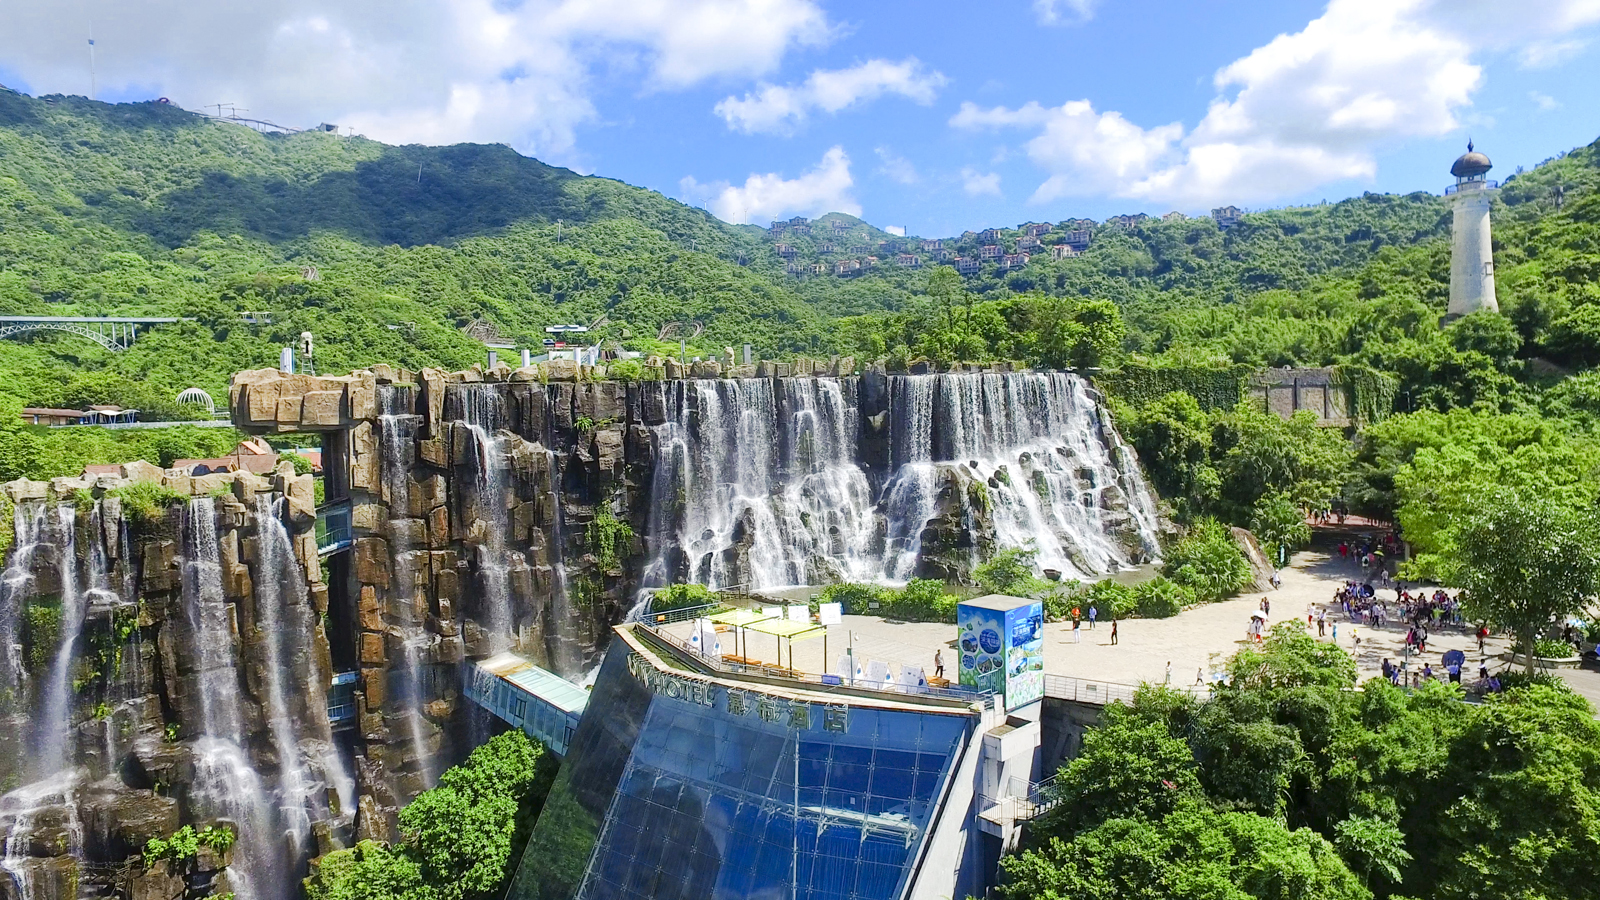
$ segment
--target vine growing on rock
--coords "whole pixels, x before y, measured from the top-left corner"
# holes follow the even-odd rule
[[[595,516],[588,526],[586,536],[589,551],[595,555],[598,567],[603,571],[612,571],[618,569],[625,558],[630,554],[635,532],[629,524],[616,518],[609,502],[603,502],[596,510]]]

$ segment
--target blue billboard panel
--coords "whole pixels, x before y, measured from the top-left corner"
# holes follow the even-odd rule
[[[959,680],[962,685],[981,690],[991,690],[1004,695],[1007,708],[1016,708],[1039,700],[1043,695],[1043,605],[1040,601],[997,595],[989,595],[961,603],[958,607],[958,648],[960,652]]]

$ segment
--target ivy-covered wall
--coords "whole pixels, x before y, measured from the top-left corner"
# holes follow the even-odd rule
[[[1393,412],[1398,385],[1394,378],[1362,365],[1342,365],[1324,369],[1258,369],[1249,365],[1165,366],[1133,361],[1098,375],[1095,383],[1112,398],[1138,407],[1175,391],[1192,395],[1203,410],[1230,409],[1250,395],[1264,401],[1265,387],[1299,382],[1339,392],[1344,399],[1338,405],[1348,416],[1335,414],[1326,424],[1341,426],[1360,426],[1384,419]]]
[[[1181,392],[1194,396],[1204,410],[1233,408],[1244,398],[1247,381],[1257,369],[1247,365],[1195,366],[1167,366],[1138,362],[1130,362],[1104,372],[1095,378],[1096,384],[1111,397],[1136,406],[1146,404],[1170,393]]]

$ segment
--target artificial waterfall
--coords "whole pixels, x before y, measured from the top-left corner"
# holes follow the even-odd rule
[[[243,900],[284,900],[295,895],[307,861],[352,829],[356,788],[330,731],[327,708],[327,646],[317,606],[323,595],[312,535],[312,479],[281,467],[271,475],[164,476],[134,466],[125,475],[11,482],[4,489],[15,535],[0,588],[0,779],[13,787],[0,795],[0,898],[67,900],[76,896],[180,896],[187,892],[231,893]],[[152,838],[167,838],[184,825],[226,827],[237,840],[188,860],[145,862],[140,853]],[[135,490],[141,477],[159,487]]]
[[[1039,569],[1089,579],[1154,558],[1158,523],[1149,491],[1088,382],[1069,373],[847,374],[756,377],[753,370],[621,383],[553,364],[545,369],[404,372],[384,366],[336,378],[241,372],[230,398],[235,426],[260,434],[320,432],[323,484],[275,459],[272,471],[189,474],[131,462],[115,474],[5,484],[12,539],[0,580],[0,785],[0,900],[70,900],[75,895],[143,897],[232,893],[241,900],[290,900],[315,856],[361,840],[396,841],[398,809],[469,751],[488,722],[463,692],[477,662],[508,652],[575,681],[595,666],[611,632],[652,588],[685,581],[755,590],[836,581],[969,580],[975,566],[1002,548],[1032,548]],[[145,844],[187,826],[228,828],[237,842],[184,861],[143,859]]]
[[[193,741],[194,793],[196,810],[202,815],[231,822],[237,829],[237,855],[228,883],[240,900],[278,900],[286,895],[285,864],[274,824],[274,810],[260,776],[250,762],[245,746],[246,722],[241,700],[237,609],[229,604],[225,593],[214,503],[209,497],[190,500],[182,520],[182,603],[189,644],[187,660],[192,665],[200,715]]]
[[[679,380],[645,387],[662,392],[663,421],[654,427],[657,456],[649,497],[647,587],[686,579],[717,587],[764,589],[844,580],[900,583],[912,577],[962,578],[995,549],[1032,548],[1039,568],[1078,578],[1095,578],[1153,557],[1158,548],[1154,503],[1130,453],[1112,429],[1085,381],[1067,373],[885,375],[877,379]]]

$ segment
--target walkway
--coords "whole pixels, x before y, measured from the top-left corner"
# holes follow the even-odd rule
[[[1246,630],[1263,594],[1259,593],[1194,608],[1168,619],[1128,619],[1119,623],[1119,645],[1110,645],[1110,624],[1101,620],[1093,630],[1086,623],[1074,642],[1070,623],[1048,623],[1045,627],[1045,673],[1113,684],[1168,682],[1180,688],[1211,678],[1246,641]],[[1282,587],[1265,595],[1270,599],[1269,626],[1288,619],[1302,619],[1319,605],[1327,604],[1330,624],[1339,621],[1339,645],[1356,656],[1362,679],[1379,675],[1383,659],[1400,662],[1405,629],[1392,626],[1382,629],[1355,626],[1362,642],[1358,653],[1351,627],[1331,598],[1344,581],[1361,577],[1355,562],[1343,562],[1318,548],[1297,553],[1282,574]],[[844,624],[829,629],[827,652],[832,663],[853,643],[857,659],[881,660],[892,664],[921,666],[931,677],[935,650],[942,650],[947,676],[955,674],[954,626],[936,623],[892,623],[876,617],[844,616]],[[1443,651],[1458,648],[1468,653],[1468,677],[1475,677],[1481,659],[1470,631],[1442,628],[1434,630],[1426,658],[1412,658],[1418,670],[1425,661],[1441,672]],[[1600,672],[1558,669],[1558,673],[1600,711]],[[804,671],[823,672],[823,641],[817,639],[794,644],[794,664]],[[751,634],[749,655],[767,661],[777,661],[776,638]],[[1491,637],[1486,648],[1491,671],[1505,666],[1497,657],[1508,648],[1504,637]],[[1397,595],[1393,589],[1380,589],[1379,597],[1393,601]],[[785,641],[783,664],[790,662]]]

